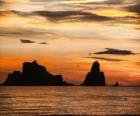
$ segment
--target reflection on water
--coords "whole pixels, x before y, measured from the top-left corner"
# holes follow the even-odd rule
[[[136,115],[140,114],[140,88],[138,87],[0,87],[0,116],[5,116],[13,114],[15,116],[24,115],[22,116],[41,115],[51,115],[55,114],[60,115],[68,114],[79,115],[99,115],[120,114],[131,114]]]

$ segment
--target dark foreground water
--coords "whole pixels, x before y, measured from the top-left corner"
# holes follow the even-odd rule
[[[21,115],[26,116],[47,115],[66,115],[70,114],[75,115],[112,115],[117,114],[128,115],[140,115],[140,88],[138,87],[0,87],[0,116],[19,116]]]

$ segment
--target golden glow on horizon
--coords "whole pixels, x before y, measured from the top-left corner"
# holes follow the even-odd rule
[[[41,64],[48,68],[46,69],[50,72],[54,74],[62,74],[65,80],[68,80],[76,82],[77,84],[82,82],[83,81],[85,76],[90,69],[92,64],[95,59],[74,57],[65,57],[65,62],[59,59],[58,60],[59,56],[57,57],[52,55],[47,54],[46,56],[41,56],[42,57],[27,55],[28,56],[24,56],[14,55],[15,56],[10,55],[6,55],[1,57],[0,70],[3,71],[3,70],[9,72],[13,71],[13,67],[16,70],[21,70],[22,66],[22,63],[26,61],[31,61],[34,59],[36,59],[40,65]],[[107,78],[107,82],[108,84],[112,84],[117,79],[120,83],[124,83],[126,85],[130,84],[120,80],[124,78],[123,76],[127,76],[128,77],[124,79],[127,80],[131,80],[131,78],[135,78],[137,81],[139,78],[139,67],[135,64],[130,62],[132,64],[130,65],[129,66],[128,61],[123,61],[123,65],[122,62],[118,62],[116,66],[116,62],[109,62],[102,60],[100,60],[101,66],[101,70],[104,71]],[[137,57],[133,57],[133,62],[135,62],[137,61]],[[9,65],[9,60],[13,60],[12,61]],[[113,78],[108,78],[110,77],[115,77]],[[45,59],[43,58],[45,57]],[[137,68],[135,67],[137,66]],[[69,74],[71,75],[68,75]]]

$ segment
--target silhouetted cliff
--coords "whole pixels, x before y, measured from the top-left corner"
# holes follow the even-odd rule
[[[90,73],[89,71],[84,81],[81,85],[86,86],[105,86],[106,85],[105,82],[105,77],[103,72],[100,72],[100,66],[99,61],[98,63],[97,61],[93,63]]]
[[[119,83],[117,82],[113,85],[117,87],[119,86]]]
[[[73,85],[64,81],[63,80],[62,76],[60,75],[53,75],[48,72],[45,67],[40,65],[35,61],[32,62],[31,63],[29,62],[25,62],[23,63],[23,67],[22,72],[18,71],[14,71],[13,73],[9,74],[7,79],[3,85],[14,86],[68,86]]]

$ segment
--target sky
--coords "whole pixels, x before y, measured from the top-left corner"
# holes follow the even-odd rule
[[[106,83],[110,85],[114,84],[117,80],[121,85],[140,85],[140,0],[0,0],[0,83],[4,82],[8,74],[15,70],[22,70],[22,63],[26,61],[30,61],[37,60],[38,63],[44,65],[50,73],[55,74],[62,74],[64,79],[75,84],[79,84],[83,82],[94,61],[99,61],[101,65],[101,71],[104,71],[106,79]]]

